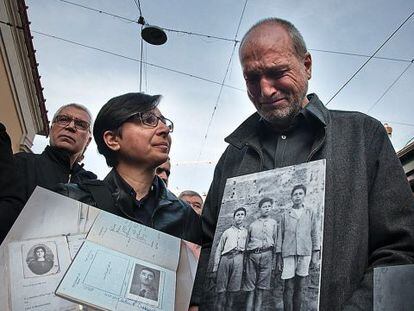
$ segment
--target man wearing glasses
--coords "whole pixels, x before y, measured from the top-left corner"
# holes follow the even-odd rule
[[[89,179],[96,179],[97,176],[93,173],[85,170],[79,163],[83,158],[83,154],[91,140],[91,129],[92,117],[87,108],[78,104],[72,103],[60,107],[53,117],[50,132],[50,139],[49,144],[41,154],[37,154],[21,152],[14,155],[15,172],[15,189],[21,199],[21,204],[14,204],[2,209],[2,217],[6,217],[8,221],[2,221],[2,225],[4,234],[0,235],[0,242],[8,231],[36,187],[39,186],[52,190],[60,183],[80,182]]]
[[[157,107],[161,97],[158,95],[152,96],[140,93],[128,93],[111,99],[101,109],[94,124],[93,134],[98,150],[105,158],[107,163],[112,169],[103,181],[87,181],[77,184],[62,184],[57,191],[70,197],[106,211],[192,242],[199,243],[201,235],[201,225],[200,218],[189,205],[180,200],[171,192],[167,189],[165,184],[160,177],[156,175],[156,168],[167,160],[171,144],[171,138],[170,134],[173,130],[173,124],[169,119],[165,118]]]

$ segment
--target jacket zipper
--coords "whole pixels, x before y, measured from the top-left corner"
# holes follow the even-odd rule
[[[68,178],[69,176],[68,181],[67,183],[71,183],[71,179],[72,175],[70,172]]]

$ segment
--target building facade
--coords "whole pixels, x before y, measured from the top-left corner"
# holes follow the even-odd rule
[[[397,154],[402,164],[408,180],[410,184],[411,188],[414,194],[414,142],[411,142],[410,144],[404,147],[404,148],[397,152]]]
[[[23,151],[30,151],[33,144],[33,140],[36,134],[48,136],[48,121],[42,89],[35,56],[35,52],[32,41],[27,13],[27,8],[24,0],[0,0],[0,120],[6,127],[12,141],[12,147],[14,152]]]

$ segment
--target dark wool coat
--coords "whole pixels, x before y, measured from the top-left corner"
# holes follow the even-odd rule
[[[22,195],[25,202],[27,201],[37,185],[50,190],[53,190],[56,185],[60,183],[76,183],[85,180],[95,179],[98,177],[93,173],[86,170],[76,162],[71,169],[70,164],[70,156],[66,151],[55,147],[47,146],[41,154],[37,154],[21,152],[14,155],[17,172],[17,176],[22,185],[23,191]]]
[[[404,172],[382,124],[378,121],[362,113],[328,110],[314,94],[308,97],[312,103],[309,111],[325,120],[326,124],[318,130],[308,161],[322,159],[326,159],[327,166],[321,285],[320,300],[320,310],[372,310],[372,301],[373,267],[387,265],[409,264],[414,262],[414,201]],[[203,291],[203,284],[207,284],[205,274],[224,189],[227,178],[255,172],[263,171],[263,156],[259,142],[257,128],[259,117],[256,112],[225,139],[229,145],[217,164],[211,186],[205,204],[202,217],[204,240],[196,281],[193,291],[192,304],[202,303]],[[201,305],[201,310],[209,310],[208,305]]]
[[[10,139],[3,124],[0,123],[0,243],[7,234],[9,229],[20,212],[20,207],[24,204],[19,194],[20,192],[16,185],[15,168],[13,160],[13,156]]]
[[[1,174],[2,184],[0,190],[3,193],[7,191],[9,195],[1,194],[0,207],[0,241],[3,240],[17,218],[22,209],[36,187],[40,186],[53,191],[58,183],[77,182],[85,180],[96,179],[97,176],[93,173],[85,170],[77,163],[70,169],[69,155],[66,151],[53,147],[47,146],[42,154],[37,154],[21,152],[14,155],[14,159],[4,153],[4,138],[2,138],[1,149],[2,159],[7,156],[7,172],[2,169]],[[3,162],[2,167],[6,166]],[[3,186],[6,181],[7,185]]]

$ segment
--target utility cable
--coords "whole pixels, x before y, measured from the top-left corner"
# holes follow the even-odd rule
[[[76,3],[66,0],[58,0],[58,1],[71,5],[75,6],[91,11],[105,15],[117,18],[126,21],[133,23],[138,23],[138,20],[131,19],[126,17],[122,16],[102,10],[87,6]],[[234,41],[239,42],[239,41],[222,37],[212,35],[186,31],[160,27],[164,30],[168,32],[178,33],[196,36],[203,37],[211,39],[234,42]]]
[[[342,55],[362,57],[368,58],[371,57],[375,59],[379,59],[400,62],[411,62],[411,60],[407,59],[392,58],[375,56],[356,53],[326,50],[322,49],[318,49],[308,48],[309,51],[315,51],[325,53]],[[174,29],[164,27],[160,26],[164,31],[181,34],[184,34],[192,36],[196,36],[219,40],[223,41],[240,43],[240,40],[227,38],[213,35]],[[126,21],[133,23],[138,23],[137,20],[132,19],[112,13],[102,10],[83,5],[66,0],[55,0],[68,4],[99,13],[105,15],[113,17]]]
[[[318,49],[308,48],[309,51],[313,51],[331,54],[336,54],[340,55],[353,56],[360,57],[369,58],[372,56],[364,54],[347,52],[335,51],[330,50]],[[409,59],[393,58],[387,57],[375,56],[371,58],[382,60],[392,61],[397,62],[402,62],[409,63],[412,61]]]
[[[399,26],[381,45],[359,68],[339,89],[328,101],[326,104],[326,107],[349,83],[368,63],[385,45],[404,25],[414,14],[414,10]]]
[[[411,61],[401,73],[391,84],[382,94],[375,102],[367,111],[367,114],[369,114],[372,110],[382,99],[391,89],[400,79],[407,71],[411,66],[413,64]]]
[[[132,19],[112,13],[98,9],[87,6],[69,1],[67,0],[57,0],[64,3],[82,8],[88,10],[96,12],[101,14],[106,15],[120,19],[126,21],[133,23],[137,23],[137,20]]]
[[[410,144],[414,139],[414,136],[410,138],[405,144],[403,148]]]
[[[228,74],[236,48],[237,44],[236,40],[240,29],[241,24],[244,14],[248,1],[249,0],[246,0],[244,4],[242,12],[239,20],[234,39],[235,39],[232,50],[231,55],[226,68],[225,74],[221,83],[219,93],[217,98],[210,118],[208,124],[202,145],[197,159],[198,162],[206,145],[209,132],[212,123],[219,103],[220,101],[223,88],[225,81],[227,78]]]
[[[134,0],[135,3],[139,11],[140,16],[143,16],[141,8],[141,5],[140,0],[136,1],[138,0]]]
[[[53,35],[34,30],[31,30],[31,32],[43,36],[51,38],[82,47],[93,50],[108,54],[114,56],[132,61],[139,62],[141,60],[127,56],[106,50],[67,39]],[[144,64],[155,68],[161,69],[200,80],[218,85],[223,83],[216,81],[206,78],[188,73],[174,69],[159,65],[143,61]],[[244,89],[225,84],[224,83],[224,87],[225,87],[243,92],[247,91]]]

